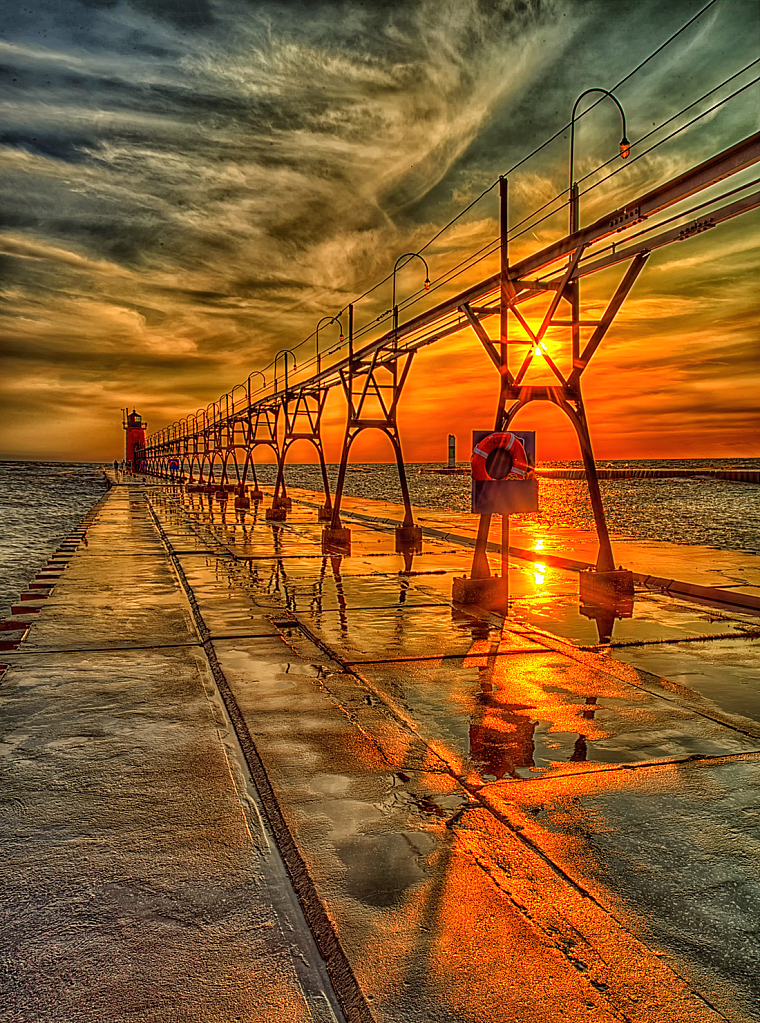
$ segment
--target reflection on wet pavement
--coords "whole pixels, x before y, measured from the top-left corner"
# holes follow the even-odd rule
[[[534,563],[514,563],[510,570],[510,624],[475,609],[451,610],[451,576],[466,569],[467,552],[454,553],[447,544],[425,543],[425,553],[416,557],[389,553],[393,534],[363,526],[353,526],[355,557],[324,556],[316,550],[321,528],[310,511],[296,506],[289,522],[264,525],[259,512],[233,514],[193,499],[199,526],[213,524],[215,537],[238,553],[238,560],[226,569],[254,600],[297,616],[307,635],[315,634],[341,663],[351,665],[382,694],[422,716],[434,735],[454,741],[457,751],[485,780],[528,777],[559,766],[636,761],[694,754],[716,755],[754,748],[755,737],[741,735],[724,722],[695,721],[652,681],[642,687],[546,652],[546,634],[592,647],[598,642],[597,623],[584,615],[577,598],[577,574]],[[634,666],[652,663],[651,644],[714,637],[739,637],[757,626],[757,620],[648,593],[637,595],[631,617],[614,622],[614,644],[625,644],[619,656]],[[228,633],[253,628],[252,620],[230,590],[223,608]],[[701,689],[707,703],[719,696],[714,686]],[[201,579],[192,577],[195,592],[204,592]],[[187,519],[177,512],[177,526]],[[423,657],[435,664],[414,663]]]
[[[346,868],[345,886],[351,896],[369,905],[381,907],[392,906],[402,898],[409,887],[423,879],[427,873],[423,866],[425,857],[437,844],[433,836],[417,830],[380,835],[356,835],[337,844],[336,849]]]
[[[228,623],[215,649],[300,847],[339,928],[355,972],[383,1022],[421,1018],[489,1023],[547,1017],[561,1003],[563,1020],[687,1021],[717,1019],[688,985],[700,981],[721,1005],[750,1004],[756,941],[747,920],[760,913],[760,892],[748,882],[748,858],[737,867],[725,828],[736,807],[709,795],[721,790],[707,766],[751,761],[760,749],[760,644],[751,639],[758,619],[650,593],[637,594],[630,616],[605,625],[602,651],[597,621],[581,613],[576,573],[531,562],[510,566],[510,617],[451,606],[452,577],[466,573],[471,551],[425,540],[424,554],[406,558],[393,552],[393,533],[352,524],[352,556],[322,556],[316,513],[297,508],[286,524],[276,526],[197,503],[197,528],[225,551],[219,558],[180,557],[212,632]],[[731,968],[723,951],[704,957],[704,938],[725,908],[729,883],[689,885],[690,862],[707,855],[715,877],[736,878],[744,905],[733,913],[746,944]],[[689,787],[681,772],[697,757],[705,764],[701,793],[678,803]],[[160,510],[168,532],[183,536],[184,512],[169,503]],[[746,798],[736,829],[746,844],[752,799]],[[678,905],[678,889],[687,889],[688,910]],[[739,993],[720,991],[730,975]],[[689,850],[679,857],[672,852],[680,839]],[[760,787],[746,770],[740,783]],[[536,867],[536,850],[552,867]],[[685,941],[686,920],[695,932]]]
[[[739,757],[652,770],[597,773],[539,782],[529,786],[490,786],[486,798],[496,809],[506,799],[515,818],[530,836],[539,836],[543,847],[573,878],[593,879],[596,892],[611,891],[618,906],[626,902],[637,906],[654,930],[667,936],[667,943],[686,951],[702,979],[713,969],[741,1000],[742,1008],[728,1019],[757,1019],[760,1015],[760,931],[757,926],[760,891],[756,868],[760,849],[760,765],[757,757]]]

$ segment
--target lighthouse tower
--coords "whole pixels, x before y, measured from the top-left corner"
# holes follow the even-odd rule
[[[140,464],[142,460],[142,450],[145,446],[145,431],[148,424],[143,422],[140,415],[134,410],[127,414],[123,424],[126,434],[126,461],[128,470],[134,472],[141,471]]]

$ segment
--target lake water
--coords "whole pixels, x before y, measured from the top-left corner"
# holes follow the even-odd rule
[[[60,543],[77,525],[90,507],[105,493],[105,478],[100,464],[43,462],[0,462],[0,618],[10,613],[10,602],[14,602]]]

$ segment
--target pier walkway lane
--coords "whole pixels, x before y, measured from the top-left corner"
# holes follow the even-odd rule
[[[378,504],[351,502],[352,556],[323,557],[313,497],[296,491],[287,523],[265,523],[262,508],[237,512],[204,496],[121,477],[92,513],[86,534],[18,649],[6,652],[0,702],[6,782],[3,868],[7,875],[3,938],[6,1001],[15,1020],[357,1020],[380,1023],[573,1023],[580,1020],[658,1023],[760,1020],[760,883],[760,620],[756,614],[642,591],[612,643],[599,644],[593,622],[577,613],[577,572],[527,561],[511,564],[511,617],[450,604],[452,576],[465,574],[471,550],[441,534],[411,560],[395,553]]]
[[[332,1021],[343,1018],[241,761],[187,599],[146,506],[143,490],[111,489],[90,516],[75,551],[55,558],[56,586],[18,651],[0,653],[8,667],[0,686],[1,743],[3,776],[1,979],[0,1020],[29,1023],[212,1021]]]

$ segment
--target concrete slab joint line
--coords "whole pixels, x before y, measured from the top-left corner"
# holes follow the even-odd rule
[[[337,997],[349,1023],[375,1023],[371,1013],[335,932],[316,891],[305,863],[285,821],[264,766],[243,716],[221,668],[206,625],[191,587],[154,508],[148,498],[149,511],[173,564],[191,607],[194,619],[211,668],[214,679],[236,733],[246,762],[261,799],[284,862],[307,921],[319,949],[325,961]]]

